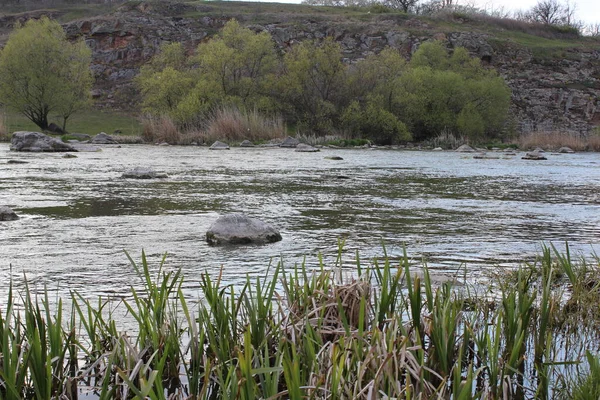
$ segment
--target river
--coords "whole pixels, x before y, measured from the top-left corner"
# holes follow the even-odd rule
[[[215,276],[223,268],[224,282],[237,284],[247,276],[266,274],[269,265],[283,259],[288,269],[306,259],[309,266],[316,265],[320,253],[328,265],[332,265],[338,250],[338,239],[346,239],[344,269],[353,270],[352,258],[357,250],[364,261],[383,255],[382,242],[393,259],[400,257],[405,245],[412,263],[426,261],[436,274],[481,279],[491,270],[496,271],[533,261],[544,243],[563,249],[567,240],[573,253],[587,256],[600,250],[600,153],[548,155],[548,161],[530,161],[508,156],[495,160],[475,160],[471,154],[373,149],[325,149],[316,153],[301,153],[279,148],[234,148],[228,151],[211,151],[203,147],[154,146],[136,145],[104,148],[101,152],[77,153],[77,158],[63,158],[61,153],[14,153],[5,142],[0,145],[0,204],[12,207],[20,216],[20,220],[0,223],[0,305],[5,301],[11,277],[15,286],[23,286],[24,274],[33,289],[48,287],[62,296],[74,289],[88,296],[126,296],[136,277],[122,250],[126,250],[137,260],[144,248],[153,267],[168,252],[166,268],[183,268],[185,296],[198,297],[199,275],[206,271]],[[280,242],[262,246],[210,247],[205,241],[205,232],[220,214],[239,211],[276,225],[284,239]],[[157,180],[135,180],[119,178],[124,171],[140,165],[167,173],[170,178]],[[23,160],[26,164],[8,164],[8,160]],[[344,160],[329,160],[327,156],[340,156]]]

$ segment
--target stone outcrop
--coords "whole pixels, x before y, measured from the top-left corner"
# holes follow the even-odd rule
[[[65,143],[60,140],[38,132],[19,131],[13,133],[11,141],[10,150],[26,152],[60,152],[77,151],[69,144]]]
[[[15,212],[10,208],[6,206],[0,206],[0,221],[11,221],[19,219],[19,218]]]
[[[257,244],[272,243],[282,240],[281,234],[273,226],[258,219],[249,217],[243,214],[235,213],[221,216],[214,222],[206,233],[206,241],[212,245],[235,244],[248,244],[253,243]]]

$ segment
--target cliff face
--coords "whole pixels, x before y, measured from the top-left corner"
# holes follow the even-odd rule
[[[70,38],[83,37],[93,50],[93,69],[98,81],[94,93],[98,106],[127,109],[136,106],[137,94],[131,81],[141,66],[153,56],[163,42],[181,41],[190,52],[201,42],[217,32],[232,16],[256,31],[267,30],[283,52],[298,41],[332,37],[341,44],[346,59],[350,62],[380,51],[387,46],[399,49],[408,58],[422,42],[433,39],[444,41],[449,48],[461,46],[497,70],[505,78],[513,93],[512,128],[518,131],[545,130],[558,130],[586,133],[600,124],[600,41],[593,42],[589,39],[572,39],[558,47],[543,38],[539,40],[550,43],[547,50],[529,47],[480,27],[476,29],[467,24],[440,24],[435,21],[395,14],[365,15],[361,18],[338,15],[323,15],[312,13],[285,13],[288,5],[272,6],[265,12],[258,3],[254,13],[236,11],[235,6],[218,9],[208,3],[197,6],[156,2],[125,5],[109,15],[74,21],[64,25]]]

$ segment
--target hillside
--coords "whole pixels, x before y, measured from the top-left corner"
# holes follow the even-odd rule
[[[74,6],[0,14],[0,46],[16,22],[46,14],[61,21],[70,38],[83,37],[93,50],[93,70],[98,80],[93,93],[97,107],[132,111],[136,111],[138,95],[131,80],[138,73],[139,67],[153,56],[162,42],[182,41],[190,52],[201,42],[217,32],[228,19],[235,18],[255,31],[268,30],[282,51],[299,41],[330,36],[340,43],[348,62],[379,52],[387,46],[399,49],[407,58],[422,42],[433,39],[445,42],[449,48],[464,46],[484,63],[498,69],[513,91],[513,129],[518,132],[537,130],[558,130],[586,133],[600,124],[600,39],[576,36],[571,30],[451,12],[434,17],[420,17],[398,13],[377,13],[380,9],[335,8],[288,4],[231,2],[132,2],[119,5]]]

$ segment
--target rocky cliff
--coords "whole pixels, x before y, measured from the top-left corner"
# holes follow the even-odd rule
[[[138,96],[131,81],[141,66],[156,53],[162,42],[182,41],[190,52],[201,42],[217,32],[229,18],[234,18],[257,31],[268,30],[282,51],[299,41],[330,36],[340,43],[348,63],[380,51],[387,46],[399,49],[408,58],[423,41],[434,39],[444,41],[449,48],[464,46],[475,56],[499,71],[513,91],[513,119],[511,128],[517,131],[557,130],[587,133],[600,124],[600,41],[589,38],[547,38],[519,32],[512,35],[501,27],[492,28],[484,23],[473,23],[455,16],[441,20],[412,17],[400,14],[373,14],[349,10],[347,16],[341,11],[333,13],[329,9],[295,5],[271,5],[242,3],[200,3],[196,5],[161,2],[134,2],[121,6],[109,14],[69,22],[64,25],[70,38],[83,37],[93,50],[93,69],[98,81],[93,93],[99,107],[135,109]],[[16,19],[0,18],[0,27],[8,28]]]

